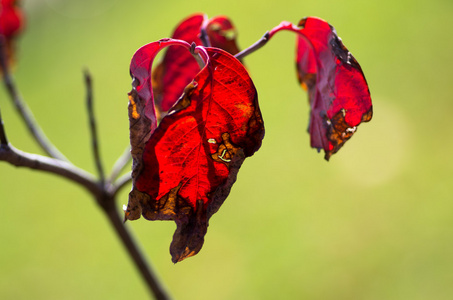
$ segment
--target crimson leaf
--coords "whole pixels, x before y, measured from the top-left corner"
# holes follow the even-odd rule
[[[327,161],[332,154],[336,153],[354,133],[360,123],[370,121],[372,117],[372,106],[370,94],[367,83],[360,65],[344,45],[332,26],[319,18],[310,17],[302,20],[299,24],[302,29],[298,41],[297,63],[300,82],[308,87],[311,110],[309,129],[311,137],[311,146],[319,149],[323,148],[325,152],[325,157]],[[305,56],[309,59],[307,64],[300,58]]]
[[[133,189],[130,194],[125,217],[130,220],[138,219],[141,215],[150,220],[175,220],[177,227],[170,249],[173,262],[178,262],[199,252],[203,244],[208,225],[209,218],[218,210],[228,195],[244,159],[259,149],[265,132],[254,85],[243,65],[229,53],[217,48],[206,48],[208,59],[206,65],[186,88],[184,94],[153,132],[153,126],[139,136],[133,134],[135,126],[140,123],[144,116],[142,112],[153,105],[149,76],[142,76],[143,66],[150,72],[152,60],[163,44],[175,43],[172,39],[149,44],[139,49],[132,59],[131,73],[136,83],[131,93],[130,117],[131,123],[131,139],[133,158]]]
[[[168,111],[178,99],[186,86],[200,70],[199,65],[189,52],[180,47],[170,47],[166,52],[161,63],[157,65],[152,74],[156,107],[159,115]],[[203,45],[200,36],[203,28],[207,34],[208,42],[214,47],[223,49],[234,55],[239,51],[235,39],[236,34],[232,23],[228,18],[221,16],[208,19],[206,15],[200,14],[194,14],[181,22],[176,28],[172,36],[173,39],[178,39],[198,45]]]
[[[372,103],[366,79],[358,62],[343,44],[333,27],[322,19],[314,17],[308,17],[301,20],[297,27],[288,22],[283,22],[269,32],[269,39],[276,33],[282,30],[292,31],[298,33],[297,42],[296,63],[299,80],[303,88],[308,89],[311,112],[309,126],[309,131],[311,139],[311,146],[319,150],[324,149],[325,157],[328,161],[332,154],[336,153],[354,133],[361,122],[369,122],[372,117]]]

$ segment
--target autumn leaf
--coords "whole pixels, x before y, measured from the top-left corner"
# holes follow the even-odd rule
[[[159,119],[161,114],[165,114],[175,103],[186,87],[200,70],[200,68],[197,62],[188,51],[180,47],[172,47],[167,49],[161,63],[157,65],[152,74],[153,83],[156,107]],[[172,35],[172,38],[181,40],[198,45],[203,45],[200,36],[203,28],[207,34],[208,42],[214,47],[223,49],[234,55],[239,52],[235,39],[236,32],[232,23],[227,17],[221,16],[208,19],[206,15],[202,14],[194,14],[184,20],[177,26]]]
[[[0,0],[0,34],[4,39],[6,55],[10,64],[14,61],[15,39],[23,28],[24,24],[24,16],[19,6],[19,1],[13,0]]]
[[[372,104],[370,94],[366,80],[360,65],[344,45],[332,26],[319,18],[310,17],[302,20],[299,24],[301,28],[297,48],[297,65],[300,84],[308,88],[311,110],[309,129],[312,147],[324,149],[326,160],[340,149],[346,141],[352,137],[360,123],[370,121],[372,117]]]
[[[206,48],[208,60],[206,65],[186,88],[183,95],[154,131],[155,120],[142,122],[143,111],[153,111],[151,87],[149,83],[149,76],[143,76],[141,66],[151,69],[151,62],[164,43],[170,43],[166,40],[147,45],[138,50],[131,62],[131,73],[136,83],[131,93],[130,117],[131,125],[131,140],[133,156],[133,189],[130,194],[125,217],[131,221],[142,216],[149,220],[175,220],[177,227],[170,249],[173,262],[178,262],[199,252],[203,244],[210,217],[218,210],[228,195],[244,159],[259,149],[264,133],[264,129],[254,85],[243,65],[229,53],[217,48]],[[152,125],[150,129],[140,135],[132,133],[139,122]],[[139,125],[141,131],[147,126]]]
[[[308,90],[311,111],[309,125],[309,131],[311,139],[311,146],[319,150],[324,148],[326,161],[343,146],[346,141],[352,137],[360,123],[370,121],[372,117],[372,104],[370,94],[366,80],[360,65],[344,45],[333,27],[322,19],[314,17],[308,17],[301,20],[297,26],[285,21],[270,31],[268,37],[269,39],[279,31],[288,30],[298,34],[297,39],[296,64],[299,81],[304,89]]]
[[[228,52],[233,55],[237,54],[239,51],[236,41],[237,32],[233,24],[229,18],[225,16],[218,16],[214,17],[208,21],[206,26],[206,30],[211,46],[222,49]]]
[[[188,51],[181,47],[170,47],[166,52],[161,62],[155,68],[152,74],[154,94],[155,94],[155,105],[159,112],[166,112],[171,108],[181,95],[185,87],[194,77],[200,70],[198,63]],[[176,28],[172,36],[173,39],[178,39],[183,40],[189,43],[193,42],[197,45],[201,45],[201,41],[199,38],[200,30],[205,16],[201,14],[196,14],[182,21]]]

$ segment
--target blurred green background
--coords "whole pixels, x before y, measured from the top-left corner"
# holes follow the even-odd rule
[[[304,16],[318,16],[330,22],[361,65],[369,83],[374,105],[374,120],[360,126],[354,137],[328,163],[309,146],[307,94],[298,87],[294,66],[294,34],[280,33],[260,51],[245,59],[257,89],[267,133],[261,150],[245,162],[228,199],[211,221],[204,247],[198,255],[173,266],[168,249],[175,227],[174,222],[149,222],[142,219],[127,223],[175,299],[453,299],[453,164],[450,155],[453,148],[451,117],[453,110],[453,38],[453,4],[452,0],[308,1],[189,1],[23,0],[28,17],[27,29],[19,42],[18,64],[15,69],[17,85],[45,132],[61,151],[79,167],[95,172],[89,142],[82,70],[87,67],[93,75],[103,161],[108,170],[128,143],[127,93],[130,89],[129,62],[135,50],[146,43],[169,36],[176,24],[189,14],[202,11],[211,16],[223,14],[230,16],[239,31],[238,44],[243,48],[258,40],[265,32],[284,20],[296,23]],[[85,190],[61,178],[14,167],[0,161],[0,197],[2,208],[0,223],[0,299],[147,299],[147,290],[108,222]],[[0,107],[10,141],[16,147],[25,151],[42,153],[32,141],[3,90],[0,94]],[[127,188],[120,195],[117,205],[119,210],[127,201]]]

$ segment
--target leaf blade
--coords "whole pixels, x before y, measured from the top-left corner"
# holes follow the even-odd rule
[[[342,147],[347,140],[351,138],[360,123],[370,121],[372,117],[372,104],[367,82],[360,66],[357,61],[343,44],[332,26],[323,20],[315,17],[308,17],[301,20],[297,45],[296,63],[299,81],[304,88],[308,89],[311,112],[309,124],[309,131],[311,139],[311,147],[325,150],[325,159],[327,160]]]
[[[158,113],[164,115],[175,103],[181,95],[184,89],[198,73],[201,70],[198,64],[191,54],[181,48],[173,47],[167,50],[161,62],[156,68],[153,74],[154,86],[154,92],[156,99],[156,106]],[[172,35],[172,39],[179,39],[197,45],[203,45],[199,35],[204,27],[212,46],[225,50],[234,55],[239,51],[235,40],[236,32],[232,22],[226,17],[220,16],[209,19],[203,14],[195,14],[186,18],[177,26]]]
[[[201,249],[207,229],[209,219],[219,208],[227,197],[241,165],[245,158],[259,149],[264,133],[264,128],[258,104],[256,90],[247,72],[240,62],[225,51],[215,48],[206,48],[210,59],[208,63],[186,88],[183,96],[168,115],[164,117],[158,127],[146,142],[143,154],[143,168],[137,176],[129,201],[127,212],[140,211],[145,218],[151,220],[175,220],[177,227],[171,247],[172,261],[178,262],[197,253]]]

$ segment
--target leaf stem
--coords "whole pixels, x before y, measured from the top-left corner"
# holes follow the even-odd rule
[[[205,63],[202,57],[199,53],[199,51],[197,51],[197,47],[195,43],[193,42],[190,47],[190,49],[189,49],[191,53],[197,62],[201,70],[202,69],[203,69],[205,65]]]
[[[96,118],[95,118],[93,106],[92,80],[91,76],[87,70],[85,70],[84,73],[85,82],[87,94],[86,99],[89,120],[91,137],[92,147],[95,162],[97,170],[101,184],[104,184],[105,180],[105,176],[103,167],[100,156],[98,139]]]
[[[5,40],[3,36],[0,36],[0,67],[3,73],[3,81],[7,91],[12,101],[27,127],[27,128],[38,144],[48,156],[65,161],[69,161],[48,139],[36,121],[31,111],[21,97],[10,74],[5,51]]]
[[[200,39],[204,47],[211,47],[211,45],[209,37],[207,33],[207,27],[209,23],[209,19],[208,19],[207,15],[202,16],[204,17],[201,28],[200,29]]]
[[[204,66],[204,65],[208,64],[209,60],[209,56],[205,48],[206,47],[201,46],[197,46],[192,48],[194,49],[190,51],[194,54],[197,54],[203,61],[203,66],[200,67],[203,68]]]
[[[281,23],[269,31],[269,39],[273,37],[276,33],[281,31],[284,30],[291,31],[296,33],[300,33],[300,28],[292,23],[287,21],[282,21]]]

